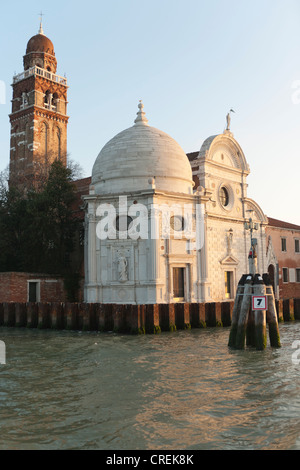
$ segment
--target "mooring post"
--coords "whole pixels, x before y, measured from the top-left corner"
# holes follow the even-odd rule
[[[236,343],[235,345],[236,349],[244,349],[248,316],[251,305],[253,276],[250,273],[246,278],[244,288],[244,292],[242,297],[242,301],[238,323],[237,331],[236,336]]]
[[[255,313],[252,309],[250,306],[250,308],[248,318],[246,333],[246,345],[249,346],[255,346]]]
[[[239,315],[243,297],[245,283],[247,276],[248,275],[243,275],[240,280],[238,284],[236,295],[233,308],[231,324],[231,328],[228,345],[230,347],[235,347],[236,341],[236,337],[238,325]]]
[[[262,350],[266,348],[267,341],[266,326],[266,310],[256,310],[255,313],[255,345],[257,350]],[[254,279],[253,284],[253,294],[259,296],[266,296],[266,288],[263,281],[261,275],[257,274]]]
[[[246,332],[246,346],[255,346],[255,313],[252,309],[252,304],[249,310]],[[253,238],[251,233],[251,247],[248,258],[249,266],[249,270],[252,275],[254,279],[257,274],[258,269],[257,268],[257,239]],[[252,224],[252,230],[256,230],[256,224]]]
[[[269,335],[270,343],[271,347],[277,348],[281,348],[279,329],[277,316],[275,299],[272,285],[270,277],[268,274],[264,274],[263,277],[264,284],[266,285],[266,292],[268,300],[267,319],[268,326],[269,330]]]

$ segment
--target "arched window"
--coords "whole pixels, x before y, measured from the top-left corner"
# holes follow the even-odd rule
[[[44,100],[44,104],[45,108],[49,109],[50,110],[51,110],[53,97],[52,93],[48,90],[47,90],[45,94]]]
[[[21,99],[21,103],[20,108],[22,109],[28,106],[29,102],[27,89],[26,89],[22,92]]]
[[[59,101],[58,95],[57,93],[53,93],[52,106],[52,110],[57,111],[59,111],[58,107]]]

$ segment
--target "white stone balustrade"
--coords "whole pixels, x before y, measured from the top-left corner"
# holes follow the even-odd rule
[[[14,84],[22,80],[27,78],[32,75],[37,75],[60,84],[67,86],[67,80],[66,78],[53,73],[37,66],[34,66],[18,74],[13,77],[13,84]]]

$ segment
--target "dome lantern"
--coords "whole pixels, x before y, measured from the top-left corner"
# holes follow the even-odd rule
[[[42,22],[40,22],[39,32],[35,35],[29,39],[26,49],[26,53],[23,59],[24,65],[24,71],[34,66],[40,67],[52,72],[52,73],[56,73],[57,65],[53,43],[44,33],[42,25]]]
[[[140,100],[138,106],[139,110],[137,113],[137,117],[134,122],[136,126],[137,125],[141,125],[139,124],[148,125],[148,119],[146,118],[146,114],[143,110],[144,106],[142,102],[142,100]]]

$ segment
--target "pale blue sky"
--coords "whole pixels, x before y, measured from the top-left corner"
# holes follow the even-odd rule
[[[115,134],[132,125],[136,115],[138,100],[143,100],[149,124],[170,134],[186,152],[197,151],[208,136],[223,132],[228,111],[231,107],[237,112],[232,117],[232,131],[243,149],[250,166],[248,196],[256,200],[268,216],[300,224],[299,195],[300,167],[300,95],[294,87],[300,79],[300,0],[156,0],[62,1],[28,0],[1,3],[1,67],[0,80],[6,84],[6,104],[0,104],[0,171],[9,163],[9,119],[12,75],[23,70],[23,58],[28,40],[38,31],[40,9],[45,15],[43,21],[44,32],[54,43],[59,75],[67,75],[69,87],[68,97],[69,105],[68,149],[71,158],[81,164],[88,177],[99,151]]]

